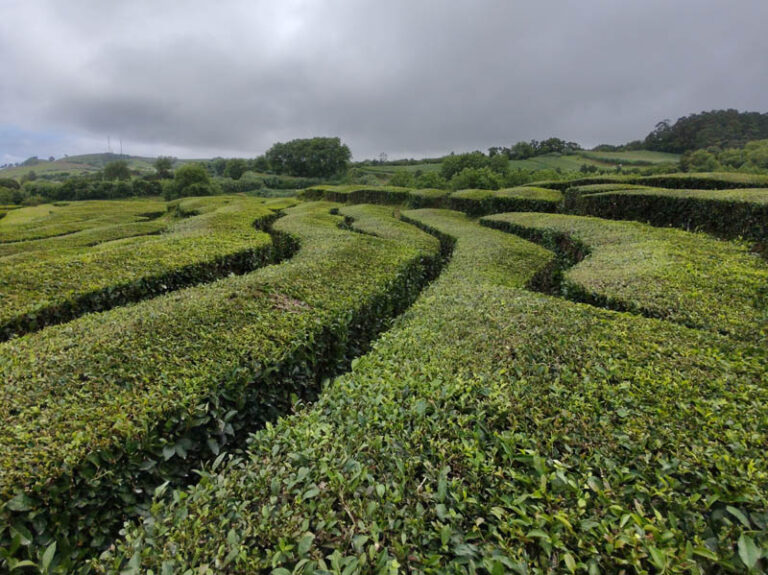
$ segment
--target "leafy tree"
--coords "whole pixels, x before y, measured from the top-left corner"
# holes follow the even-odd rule
[[[209,174],[205,167],[199,163],[191,163],[180,166],[175,172],[173,180],[163,185],[163,192],[166,199],[171,199],[179,197],[190,196],[213,195],[218,193],[219,189],[211,182]]]
[[[170,178],[172,174],[171,173],[174,161],[174,158],[166,156],[159,156],[155,161],[153,165],[157,173],[160,178]]]
[[[340,142],[340,138],[323,138],[318,137],[309,139],[298,139],[283,143],[276,143],[267,152],[265,156],[272,171],[278,174],[285,174],[300,177],[330,177],[344,173],[351,157],[351,153],[348,147]]]
[[[501,188],[504,184],[503,177],[486,166],[477,168],[471,167],[465,168],[459,173],[454,175],[450,181],[450,186],[452,190],[469,189],[486,189],[493,190]]]
[[[430,188],[437,189],[448,189],[448,183],[444,177],[438,172],[430,171],[431,172],[426,172],[417,177],[415,182],[415,186],[422,189]]]
[[[227,161],[223,158],[215,158],[209,162],[209,169],[214,175],[219,176],[223,176],[227,165]]]
[[[243,159],[237,158],[232,158],[234,159],[227,160],[224,172],[224,175],[235,180],[239,180],[248,168],[247,162]]]
[[[103,176],[105,180],[109,181],[130,179],[131,175],[127,162],[123,160],[116,160],[106,164],[103,170]]]
[[[397,170],[393,176],[389,179],[389,184],[393,186],[413,187],[415,183],[415,179],[413,175],[406,170]]]
[[[269,163],[267,159],[264,155],[262,155],[248,161],[248,167],[249,171],[260,172],[267,172],[269,169]]]
[[[0,178],[0,186],[10,189],[20,189],[20,183],[15,180],[11,178]]]
[[[441,165],[441,174],[446,180],[450,180],[453,176],[461,172],[467,168],[480,168],[488,166],[489,158],[479,151],[462,154],[452,154],[444,158]]]
[[[682,171],[709,172],[718,170],[721,166],[717,159],[716,155],[709,151],[705,150],[695,150],[697,151],[686,153],[681,159],[680,163]]]

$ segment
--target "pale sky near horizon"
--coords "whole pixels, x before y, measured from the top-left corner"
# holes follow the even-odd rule
[[[600,0],[523,2],[519,0],[389,0],[289,0],[157,1],[105,2],[101,0],[0,0],[0,164],[30,157],[106,151],[108,137],[128,154],[188,157],[255,157],[275,142],[310,136],[340,136],[359,160],[385,152],[391,157],[424,157],[556,136],[583,144],[620,143],[644,137],[658,121],[714,109],[768,112],[768,0]]]

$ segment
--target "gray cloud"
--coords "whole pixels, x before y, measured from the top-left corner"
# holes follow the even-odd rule
[[[0,138],[0,157],[82,151],[109,136],[122,138],[134,153],[173,153],[186,156],[257,155],[279,140],[316,135],[340,135],[358,159],[380,153],[417,156],[489,147],[525,139],[557,136],[592,145],[603,142],[619,143],[644,136],[658,120],[725,106],[766,112],[768,35],[762,29],[768,18],[768,2],[749,0],[729,4],[714,0],[648,0],[641,2],[603,0],[522,2],[514,0],[437,0],[374,2],[369,0],[187,1],[108,3],[92,0],[26,2],[12,0],[5,5],[0,28]],[[38,133],[37,143],[58,149],[31,151]],[[24,132],[23,143],[11,135]]]

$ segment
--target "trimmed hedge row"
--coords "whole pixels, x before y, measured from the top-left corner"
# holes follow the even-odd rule
[[[294,399],[312,397],[323,378],[337,371],[365,349],[367,340],[413,300],[436,267],[440,256],[435,246],[428,252],[418,249],[420,230],[400,227],[400,239],[385,239],[338,229],[341,218],[327,214],[332,204],[311,204],[294,208],[274,225],[276,231],[299,239],[302,247],[291,261],[252,273],[180,291],[131,306],[89,316],[0,345],[0,551],[0,565],[10,569],[18,558],[43,563],[46,549],[55,549],[54,566],[64,572],[74,571],[82,558],[106,545],[123,519],[143,511],[155,488],[166,480],[178,485],[193,479],[192,468],[243,441],[245,433],[289,409]]]
[[[764,175],[728,172],[720,173],[680,173],[645,176],[599,176],[573,179],[535,182],[537,186],[564,191],[572,187],[602,184],[629,184],[677,189],[709,189],[762,188],[768,187],[768,176]]]
[[[207,213],[181,221],[170,228],[168,234],[128,238],[100,244],[92,248],[62,251],[33,252],[5,260],[0,271],[0,292],[4,304],[0,312],[0,340],[39,329],[43,326],[66,321],[88,312],[99,311],[183,287],[209,281],[233,273],[241,274],[274,261],[275,255],[269,234],[254,228],[254,223],[263,228],[276,216],[258,200],[242,197],[217,198]],[[175,209],[183,209],[184,204],[179,204]]]
[[[737,341],[661,321],[609,311],[525,291],[523,287],[551,260],[551,254],[518,238],[471,224],[464,215],[433,211],[406,212],[407,217],[457,238],[453,258],[439,279],[349,373],[329,384],[316,404],[251,436],[248,456],[223,458],[202,472],[198,485],[157,501],[141,525],[128,525],[114,552],[104,554],[97,568],[103,572],[205,573],[414,573],[693,572],[760,570],[768,520],[767,399],[764,364],[743,354]]]
[[[463,190],[455,192],[446,198],[445,202],[450,209],[462,211],[470,215],[476,216],[502,212],[517,211],[558,212],[563,198],[562,194],[558,191],[537,187],[518,187],[500,190]]]
[[[355,203],[395,204],[406,205],[411,208],[446,208],[463,211],[472,215],[482,215],[504,211],[534,211],[557,212],[563,195],[550,189],[524,186],[499,190],[463,190],[456,192],[428,189],[421,190],[388,186],[370,188],[349,185],[347,186],[317,186],[304,190],[301,194],[307,199],[324,199],[329,201]]]
[[[82,249],[122,239],[159,234],[167,229],[173,219],[168,216],[148,221],[122,224],[112,224],[99,227],[91,228],[65,235],[25,241],[0,244],[0,258],[9,258],[5,261],[13,261],[40,256],[40,252],[76,253]],[[39,252],[34,256],[22,256],[18,254],[27,254],[31,252]]]
[[[657,226],[672,226],[694,231],[702,231],[728,239],[742,238],[747,240],[762,241],[768,239],[768,189],[707,190],[673,190],[638,188],[639,189],[608,191],[568,197],[569,211],[605,218],[637,220]]]
[[[714,190],[745,188],[768,188],[768,176],[764,175],[724,172],[722,173],[692,173],[657,175],[638,177],[632,177],[628,179],[629,183],[675,189]]]
[[[165,204],[159,200],[142,199],[123,201],[88,201],[54,204],[46,204],[12,210],[0,223],[0,244],[32,240],[69,234],[90,228],[116,224],[123,224],[143,221],[165,212]]]
[[[522,236],[542,244],[566,257],[570,265],[579,264],[564,273],[559,290],[569,298],[611,308],[669,320],[688,326],[732,335],[747,340],[766,342],[768,337],[768,265],[750,254],[744,246],[678,230],[656,228],[636,222],[616,222],[581,216],[516,213],[495,215],[481,219],[482,224]]]

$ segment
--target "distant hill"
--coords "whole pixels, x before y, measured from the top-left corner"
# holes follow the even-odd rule
[[[37,176],[48,177],[62,177],[92,173],[101,170],[107,163],[117,160],[123,160],[127,162],[130,169],[139,172],[149,172],[154,171],[153,164],[155,158],[115,154],[113,153],[99,153],[70,156],[51,161],[46,159],[28,160],[22,165],[0,169],[0,177],[11,178],[21,178],[33,170]]]
[[[750,141],[768,139],[768,113],[748,112],[740,112],[734,109],[716,110],[694,114],[678,119],[673,125],[668,119],[658,123],[653,131],[645,139],[642,146],[646,149],[662,152],[680,153],[713,147],[724,148],[740,148]]]

